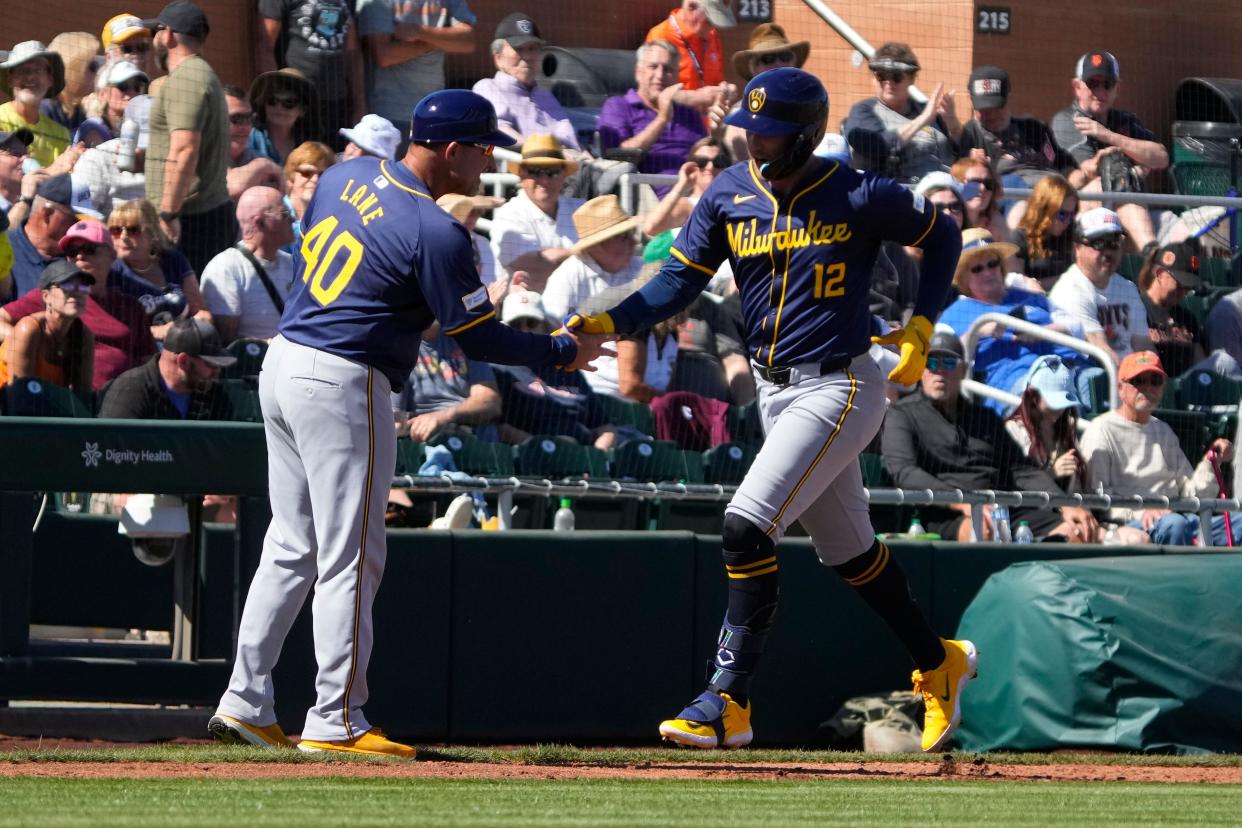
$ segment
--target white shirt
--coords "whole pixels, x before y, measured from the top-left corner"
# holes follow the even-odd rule
[[[551,217],[532,202],[522,189],[515,196],[494,211],[490,229],[491,249],[495,256],[497,277],[512,276],[507,265],[528,252],[553,248],[570,248],[577,242],[578,236],[572,217],[573,212],[583,204],[583,200],[563,196],[558,199],[557,216]]]
[[[145,175],[141,172],[128,172],[119,169],[115,160],[120,139],[111,139],[85,151],[75,165],[72,174],[75,181],[85,183],[89,188],[91,205],[106,217],[111,213],[113,207],[125,201],[145,198]]]
[[[201,279],[201,288],[206,308],[214,315],[239,318],[238,338],[269,339],[277,334],[280,315],[256,270],[243,254],[235,248],[228,248],[215,256],[204,269]],[[295,274],[293,259],[287,252],[278,251],[275,261],[268,261],[256,255],[281,299],[287,300]]]
[[[1080,329],[1084,337],[1094,333],[1103,333],[1110,346],[1120,359],[1134,351],[1133,336],[1147,337],[1149,333],[1146,310],[1136,285],[1117,274],[1112,274],[1105,289],[1100,291],[1075,265],[1071,265],[1057,281],[1048,296],[1054,322]]]

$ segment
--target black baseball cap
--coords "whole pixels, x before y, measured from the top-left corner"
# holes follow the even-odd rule
[[[1084,82],[1095,77],[1101,77],[1107,80],[1119,80],[1119,64],[1115,56],[1108,51],[1090,51],[1081,56],[1076,64],[1075,77]]]
[[[73,207],[73,185],[71,175],[66,173],[56,175],[51,176],[40,182],[36,189],[36,195],[63,206]]]
[[[498,25],[495,32],[494,39],[503,39],[515,50],[531,43],[538,43],[541,47],[545,42],[535,22],[525,12],[514,12],[505,17]]]
[[[961,341],[955,333],[945,330],[941,330],[934,333],[929,343],[929,354],[945,353],[964,358],[964,349]]]
[[[968,88],[972,104],[975,109],[991,109],[1003,106],[1006,102],[1010,91],[1010,81],[1007,72],[999,67],[991,65],[985,65],[976,68],[970,75]]]
[[[74,262],[65,258],[60,258],[53,261],[44,268],[40,274],[38,281],[38,287],[44,289],[70,281],[76,278],[87,284],[95,284],[96,280],[94,276],[76,266]]]
[[[142,20],[141,26],[153,32],[163,27],[177,33],[185,34],[198,39],[203,39],[208,35],[210,30],[206,14],[192,0],[175,0],[164,7],[156,18]]]
[[[12,131],[6,131],[0,130],[0,147],[9,145],[11,141],[16,141],[21,143],[27,148],[34,142],[34,134],[29,128],[21,127]]]
[[[167,332],[164,341],[164,350],[174,353],[182,353],[200,358],[212,365],[223,368],[233,365],[237,360],[224,349],[218,332],[211,323],[201,319],[192,318],[176,320]]]
[[[1163,246],[1155,252],[1153,260],[1154,264],[1170,271],[1174,278],[1181,286],[1192,290],[1198,288],[1202,283],[1199,273],[1200,267],[1200,261],[1196,251],[1190,245],[1183,243],[1174,243]]]

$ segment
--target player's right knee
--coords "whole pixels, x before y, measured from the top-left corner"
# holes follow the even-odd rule
[[[733,513],[725,515],[722,536],[722,555],[727,568],[731,570],[750,566],[774,557],[774,543],[770,537],[749,520]]]

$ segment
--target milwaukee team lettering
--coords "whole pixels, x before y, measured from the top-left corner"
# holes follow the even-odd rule
[[[847,223],[823,223],[816,218],[816,211],[812,210],[805,226],[779,231],[761,232],[758,227],[758,219],[728,224],[727,229],[729,244],[735,254],[740,257],[770,253],[774,246],[777,251],[783,251],[816,245],[827,245],[848,241],[853,235]]]

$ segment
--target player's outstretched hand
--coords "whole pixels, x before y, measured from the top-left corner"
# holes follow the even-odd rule
[[[566,371],[596,371],[594,367],[589,364],[602,355],[616,356],[616,352],[614,348],[604,346],[615,340],[615,334],[592,334],[579,331],[567,331],[562,329],[553,335],[567,336],[572,337],[577,345],[577,353],[572,363],[561,367]]]
[[[889,374],[888,379],[900,385],[911,385],[919,381],[926,367],[929,343],[932,333],[932,323],[925,316],[913,316],[906,327],[894,330],[881,337],[873,337],[871,342],[882,345],[896,345],[899,349],[899,361]]]

